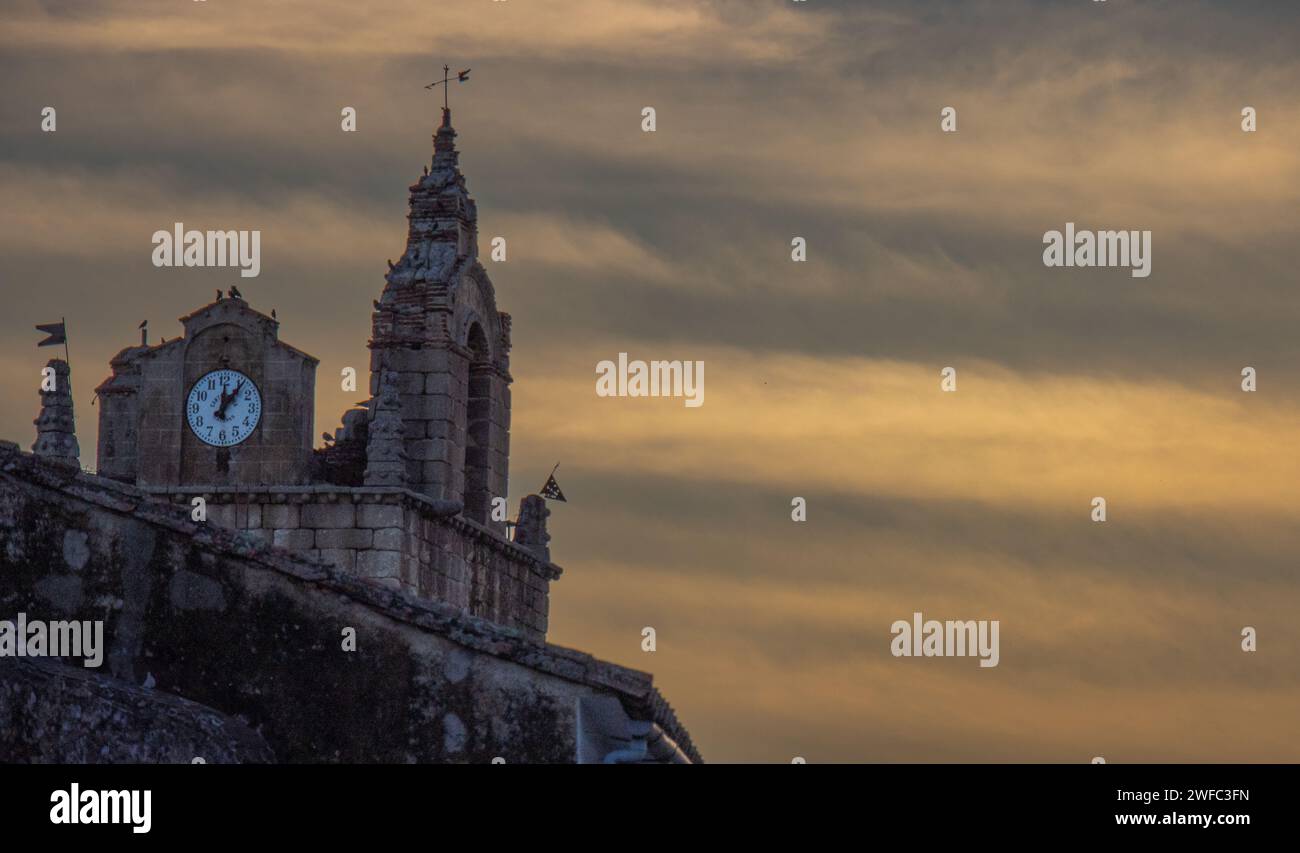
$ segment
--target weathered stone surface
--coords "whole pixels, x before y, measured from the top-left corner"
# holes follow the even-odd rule
[[[401,553],[396,551],[383,551],[372,550],[359,553],[356,565],[357,572],[361,577],[370,578],[400,578],[403,562]]]
[[[550,538],[547,528],[547,517],[551,514],[544,499],[538,495],[528,495],[521,500],[514,541],[518,545],[534,554],[538,559],[549,562],[550,556],[548,544]]]
[[[401,550],[404,544],[404,532],[400,527],[377,529],[373,532],[372,547],[383,550]]]
[[[375,415],[369,426],[366,454],[367,458],[364,481],[367,486],[399,486],[404,484],[407,464],[407,456],[404,440],[404,431],[399,393],[399,376],[418,376],[418,374],[401,374],[388,370],[382,372],[378,386],[379,392],[375,400]]]
[[[75,431],[69,367],[66,361],[59,359],[50,359],[46,368],[52,371],[53,388],[40,391],[41,410],[35,422],[38,432],[33,450],[37,455],[56,461],[79,466],[79,446],[75,435]]]
[[[293,550],[306,550],[314,547],[315,539],[315,531],[308,529],[289,529],[285,530],[274,530],[272,544],[278,547]]]
[[[40,659],[0,657],[0,763],[193,763],[196,757],[206,763],[269,763],[275,758],[267,742],[242,722],[213,709],[156,690],[137,687],[93,670]]]
[[[293,529],[299,527],[299,507],[295,505],[269,505],[264,507],[263,514],[263,520],[266,527],[278,529]]]
[[[358,526],[366,528],[380,528],[401,527],[404,522],[404,511],[401,506],[389,505],[378,505],[368,504],[358,508]]]
[[[109,476],[144,485],[218,484],[251,485],[266,483],[295,484],[309,482],[312,472],[312,437],[316,359],[278,340],[279,323],[250,307],[244,299],[219,299],[182,318],[185,336],[164,344],[126,349],[110,363],[114,374],[101,385],[99,469]],[[244,440],[229,448],[215,448],[201,441],[186,424],[187,393],[202,376],[225,366],[243,371],[260,391],[263,407],[257,428]]]
[[[322,549],[367,549],[371,547],[372,541],[372,531],[366,529],[344,528],[342,529],[327,529],[317,530],[315,538],[315,547]]]
[[[488,522],[485,510],[495,489],[508,481],[508,455],[502,445],[509,425],[510,317],[496,310],[494,286],[477,257],[477,211],[459,167],[449,111],[436,134],[432,167],[410,188],[407,248],[399,260],[387,271],[385,288],[372,317],[371,390],[381,393],[386,384],[397,397],[407,466],[397,467],[390,454],[365,482],[400,482],[432,498],[461,502],[469,517],[503,532],[502,522]],[[484,433],[475,447],[486,452],[468,461],[467,423],[490,420],[501,428]]]
[[[409,593],[386,590],[339,570],[247,539],[234,531],[190,520],[188,504],[168,504],[120,482],[75,472],[0,444],[0,619],[22,612],[39,619],[104,620],[105,660],[101,672],[135,685],[153,678],[154,693],[180,696],[244,720],[264,737],[278,760],[293,762],[489,762],[498,755],[510,763],[569,762],[576,760],[576,707],[582,696],[615,696],[633,720],[654,720],[696,760],[688,737],[652,686],[650,676],[542,642],[518,630],[467,614]],[[420,522],[495,556],[478,560],[503,559],[506,548],[525,553],[462,518],[432,514]],[[458,571],[472,573],[461,591],[444,575],[450,596],[467,598],[488,579],[463,562]],[[65,541],[82,542],[89,556],[65,559]],[[345,628],[355,630],[356,651],[344,651]],[[489,608],[513,607],[514,595],[488,603]]]
[[[355,507],[350,504],[310,504],[302,506],[300,525],[304,528],[349,528],[354,526],[356,520]]]
[[[345,487],[318,485],[253,489],[240,487],[170,488],[152,491],[187,507],[194,494],[206,496],[209,524],[241,529],[251,545],[270,544],[325,561],[389,587],[405,589],[452,605],[472,615],[490,618],[539,642],[544,641],[550,582],[559,577],[562,569],[549,562],[548,552],[531,550],[522,542],[537,542],[537,535],[514,543],[489,528],[460,517],[461,504],[436,501],[402,487]],[[388,556],[363,557],[371,548]],[[525,596],[525,589],[536,589],[537,595]]]

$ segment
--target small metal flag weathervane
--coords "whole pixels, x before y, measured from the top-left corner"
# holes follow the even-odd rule
[[[36,324],[35,329],[47,335],[45,339],[38,342],[37,347],[42,347],[62,344],[65,349],[65,362],[70,369],[70,356],[68,348],[66,328],[66,318],[61,318],[60,323]]]
[[[449,109],[448,90],[450,81],[454,80],[462,83],[467,81],[470,69],[466,69],[457,73],[454,79],[449,75],[450,69],[449,65],[444,65],[444,78],[427,85],[425,89],[434,89],[439,85],[444,85],[444,111]]]
[[[554,472],[558,469],[559,463],[557,462],[540,493],[541,497],[548,500],[555,500],[563,502],[567,502],[554,477]]]
[[[68,353],[66,329],[66,319],[62,317],[60,323],[40,324],[34,326],[37,330],[44,333],[48,336],[36,345],[40,347],[63,344],[65,348],[65,359],[70,365],[70,357]]]

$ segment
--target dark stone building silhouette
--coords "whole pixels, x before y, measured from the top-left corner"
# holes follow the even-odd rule
[[[201,704],[139,715],[141,720],[177,720],[175,731],[136,750],[111,749],[118,760],[177,760],[189,750],[206,749],[220,760],[359,761],[700,761],[688,735],[646,675],[546,643],[550,585],[562,572],[551,560],[545,499],[527,494],[514,525],[505,521],[510,434],[510,316],[498,310],[491,280],[478,258],[477,212],[460,170],[449,110],[444,109],[430,168],[410,187],[406,251],[389,268],[372,316],[369,396],[345,414],[325,448],[312,449],[316,359],[279,340],[279,323],[238,298],[220,298],[183,318],[184,336],[153,347],[143,342],[118,352],[97,391],[100,423],[97,474],[79,471],[66,363],[52,362],[64,392],[44,395],[34,455],[0,442],[0,619],[21,612],[104,622],[110,646],[102,685],[41,670],[15,674],[12,695],[0,690],[0,709],[44,691],[89,702],[136,695],[140,683]],[[84,744],[72,751],[34,731],[0,731],[0,760],[83,760]],[[254,744],[244,722],[266,739]],[[218,722],[231,737],[212,739]]]
[[[535,536],[515,544],[506,535],[510,408],[510,317],[497,309],[493,284],[477,256],[477,211],[460,170],[448,110],[435,134],[432,164],[409,190],[407,247],[396,264],[391,264],[372,318],[370,399],[345,415],[330,447],[312,451],[315,359],[278,339],[279,324],[237,298],[219,299],[182,319],[185,335],[162,345],[124,348],[111,362],[112,375],[96,389],[101,400],[98,472],[185,504],[202,497],[209,519],[392,588],[407,589],[543,639],[546,634],[549,586],[561,574]],[[248,380],[261,400],[260,423],[242,440],[228,446],[210,446],[185,418],[196,381],[224,369]]]

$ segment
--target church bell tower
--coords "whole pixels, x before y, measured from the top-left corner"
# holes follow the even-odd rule
[[[409,189],[408,236],[405,251],[396,263],[390,263],[383,292],[372,317],[370,394],[375,401],[375,417],[388,419],[385,429],[370,429],[366,485],[402,485],[435,500],[462,503],[464,517],[502,533],[505,523],[491,520],[492,499],[507,497],[510,412],[510,316],[497,310],[493,285],[478,257],[476,208],[459,168],[450,110],[444,107],[441,124],[434,136],[432,165]]]

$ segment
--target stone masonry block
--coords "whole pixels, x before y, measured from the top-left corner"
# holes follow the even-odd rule
[[[378,550],[401,550],[403,543],[404,532],[400,527],[378,529],[374,531],[371,547]]]
[[[276,529],[273,534],[273,542],[275,546],[297,551],[312,549],[314,545],[314,532],[310,530],[291,529],[281,530]]]
[[[268,545],[273,544],[272,537],[272,531],[267,529],[249,529],[244,532],[244,536],[250,541]]]
[[[321,550],[332,549],[363,549],[371,547],[372,532],[368,529],[344,528],[342,529],[320,529],[316,531],[315,540],[315,546]]]
[[[405,512],[401,506],[394,505],[364,504],[357,507],[357,526],[364,528],[401,528],[404,523]]]
[[[408,458],[417,458],[423,461],[442,461],[447,462],[451,460],[454,449],[449,442],[441,439],[421,439],[406,442],[405,448]]]
[[[423,394],[425,375],[419,372],[398,373],[398,390],[401,395],[418,395]]]
[[[448,483],[454,479],[452,466],[447,461],[423,461],[421,468],[422,480],[427,483]]]
[[[426,394],[444,396],[451,396],[457,391],[463,383],[458,382],[450,374],[429,374],[426,378],[425,390]]]
[[[401,579],[402,557],[401,552],[393,551],[384,551],[368,550],[357,553],[356,571],[360,576],[370,578],[382,578]]]
[[[209,502],[206,509],[207,523],[225,527],[236,527],[236,509],[235,505],[229,504],[217,504]]]
[[[356,551],[352,549],[320,549],[320,555],[322,560],[330,563],[342,570],[350,572],[355,571],[356,555]]]
[[[263,513],[263,525],[268,528],[291,529],[299,527],[300,509],[297,505],[287,504],[265,506]]]
[[[301,526],[305,528],[349,528],[356,525],[356,506],[349,504],[306,504],[301,509]]]
[[[407,418],[425,420],[452,420],[455,415],[455,408],[453,403],[448,397],[428,394],[423,394],[418,396],[410,396],[403,399],[402,408],[403,416]]]

